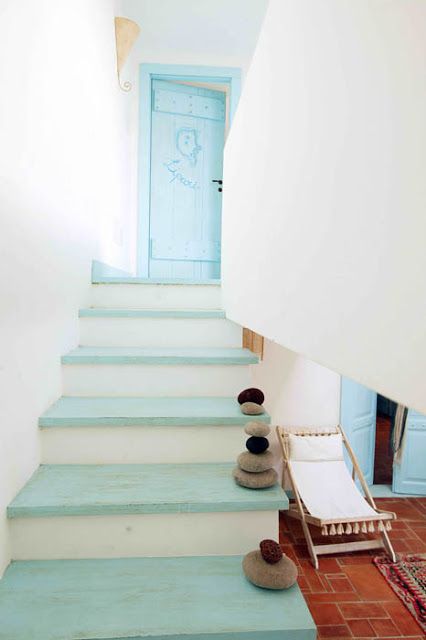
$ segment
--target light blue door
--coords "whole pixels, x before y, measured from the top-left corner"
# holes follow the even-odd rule
[[[393,486],[392,488],[395,493],[401,493],[419,495],[426,495],[426,416],[409,409],[407,419],[403,447],[400,462],[395,462],[393,469]]]
[[[221,235],[221,194],[218,183],[212,181],[222,179],[226,107],[226,96],[224,92],[160,80],[152,80],[151,177],[150,194],[150,235],[149,276],[153,278],[182,278],[195,280],[220,277]]]
[[[373,391],[347,378],[342,378],[341,385],[341,424],[354,451],[366,480],[369,485],[373,484],[374,474],[374,465],[376,418],[377,394]],[[347,459],[348,467],[353,468]]]

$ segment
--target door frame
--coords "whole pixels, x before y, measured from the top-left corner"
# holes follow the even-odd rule
[[[139,123],[138,166],[138,213],[137,236],[137,276],[148,278],[149,274],[150,207],[151,152],[151,123],[152,113],[151,102],[152,90],[151,85],[153,80],[164,80],[210,82],[229,85],[229,122],[231,126],[236,111],[241,91],[241,69],[232,67],[218,67],[194,65],[183,65],[144,63],[139,67]]]

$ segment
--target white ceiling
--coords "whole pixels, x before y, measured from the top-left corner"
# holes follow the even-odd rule
[[[164,62],[185,64],[226,64],[240,66],[246,69],[252,56],[269,0],[120,0],[118,7],[122,15],[136,21],[141,26],[141,33],[137,46],[139,60],[142,56],[146,62]]]

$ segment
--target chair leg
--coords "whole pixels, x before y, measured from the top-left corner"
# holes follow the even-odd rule
[[[318,570],[319,566],[318,557],[316,553],[315,549],[309,528],[309,527],[305,520],[301,520],[301,522],[306,541],[311,561],[315,569]]]
[[[387,531],[384,531],[381,533],[382,537],[384,546],[386,550],[392,561],[392,562],[396,562],[397,558],[391,542]]]

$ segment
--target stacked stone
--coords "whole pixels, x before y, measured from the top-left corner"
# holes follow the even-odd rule
[[[291,559],[284,555],[279,544],[276,541],[267,539],[260,542],[259,549],[249,552],[243,559],[243,570],[247,579],[257,586],[262,588],[271,589],[286,589],[292,586],[297,581],[298,573],[297,567]]]
[[[246,442],[247,451],[242,452],[237,459],[238,466],[233,470],[233,477],[238,484],[245,487],[253,489],[262,489],[275,485],[278,479],[277,473],[273,468],[273,454],[268,450],[269,444],[267,437],[270,432],[270,428],[267,424],[259,422],[251,421],[246,424],[245,431],[249,437]]]
[[[264,400],[264,396],[263,392],[259,389],[255,388],[249,388],[242,391],[238,396],[238,400],[242,413],[246,415],[262,415],[265,411],[263,405]]]

